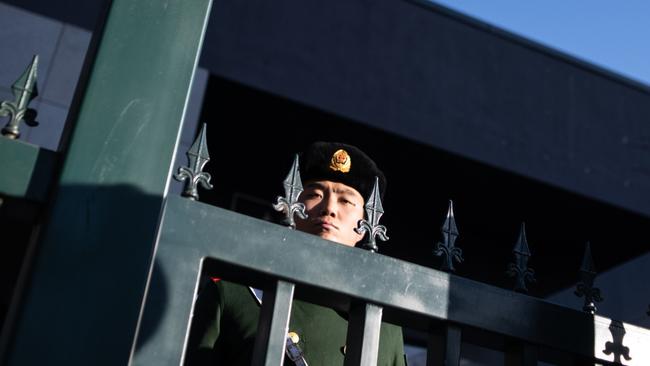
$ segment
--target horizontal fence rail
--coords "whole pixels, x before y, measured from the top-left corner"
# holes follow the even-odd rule
[[[274,299],[292,299],[295,284],[296,296],[349,311],[351,316],[349,334],[362,334],[348,352],[361,364],[371,364],[376,356],[376,341],[370,338],[381,320],[430,332],[429,364],[458,363],[461,337],[465,340],[465,333],[477,330],[505,339],[508,360],[515,360],[514,364],[535,364],[537,358],[544,360],[543,350],[567,353],[578,359],[638,365],[650,365],[650,333],[647,329],[567,308],[535,298],[366,251],[333,244],[318,237],[218,208],[178,197],[169,197],[164,211],[156,253],[132,360],[135,365],[179,365],[183,357],[194,298],[203,264],[218,267],[220,275],[273,291]],[[280,334],[290,308],[276,302],[263,311],[267,319],[260,320],[269,326],[268,331],[258,335],[257,348],[267,353],[264,364],[269,364],[269,357],[278,357],[278,342],[268,338]]]
[[[47,193],[50,188],[59,154],[22,141],[9,139],[4,137],[0,137],[0,173],[3,177],[0,180],[0,195],[41,203],[45,201]]]

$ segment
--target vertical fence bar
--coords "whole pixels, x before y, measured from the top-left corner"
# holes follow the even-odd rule
[[[458,366],[460,363],[461,341],[461,330],[459,326],[449,324],[444,327],[442,334],[431,333],[429,337],[427,353],[427,366]]]
[[[377,366],[378,356],[379,340],[383,308],[373,304],[354,302],[350,310],[346,344],[345,366]]]
[[[533,345],[524,343],[519,343],[514,345],[513,345],[506,350],[505,359],[505,366],[537,366],[537,347]]]
[[[30,287],[26,289],[6,357],[6,365],[126,365],[128,361],[134,338],[164,198],[166,194],[174,156],[209,13],[211,0],[170,0],[164,1],[106,0],[108,6],[103,29],[95,32],[80,85],[75,95],[70,116],[73,127],[66,144],[62,166],[47,214],[48,221],[39,240],[32,267]]]
[[[282,365],[284,360],[285,342],[287,335],[295,285],[278,279],[273,289],[264,291],[264,293],[258,326],[258,330],[255,342],[252,365],[258,365],[273,366]]]

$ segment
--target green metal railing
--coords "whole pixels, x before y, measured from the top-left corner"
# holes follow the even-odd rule
[[[31,144],[16,140],[0,137],[0,171],[2,175],[2,179],[0,179],[0,195],[17,199],[22,199],[40,203],[45,202],[48,188],[52,186],[53,177],[58,154]]]
[[[351,313],[349,334],[363,335],[349,339],[346,365],[372,365],[377,353],[377,343],[363,343],[378,329],[382,319],[430,334],[428,365],[458,364],[461,354],[461,341],[475,343],[506,352],[509,363],[531,365],[543,360],[554,363],[575,362],[619,362],[629,365],[647,365],[650,361],[650,353],[645,345],[650,344],[650,330],[563,307],[535,298],[366,251],[332,244],[315,236],[290,230],[284,227],[179,197],[169,197],[166,203],[153,267],[132,363],[136,365],[179,365],[183,360],[194,296],[203,266],[221,277],[265,289],[265,297],[274,292],[276,301],[264,302],[260,322],[266,322],[267,333],[258,335],[257,364],[276,365],[282,355],[292,295]]]

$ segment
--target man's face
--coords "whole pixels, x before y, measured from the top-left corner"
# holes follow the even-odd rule
[[[364,237],[353,230],[357,227],[358,221],[364,218],[364,200],[358,191],[351,187],[341,183],[323,180],[308,182],[298,200],[306,205],[306,212],[309,217],[305,220],[297,219],[296,226],[297,230],[317,235],[325,239],[349,246],[353,246]]]

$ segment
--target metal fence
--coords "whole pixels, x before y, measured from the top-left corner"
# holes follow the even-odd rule
[[[354,250],[329,243],[315,236],[289,230],[284,227],[197,202],[177,197],[169,197],[166,205],[133,363],[139,365],[180,364],[183,358],[195,293],[202,268],[206,266],[226,278],[262,288],[272,301],[264,301],[260,322],[267,331],[257,335],[256,364],[277,365],[283,357],[290,305],[294,296],[350,312],[349,334],[361,335],[349,339],[346,365],[374,365],[378,343],[369,342],[383,320],[427,332],[429,336],[428,365],[459,364],[461,339],[506,352],[508,363],[531,365],[543,361],[559,364],[582,362],[600,363],[615,362],[631,365],[647,364],[650,360],[646,345],[650,343],[650,331],[603,317],[566,308],[522,294],[479,283],[450,274],[359,249]]]
[[[366,204],[366,219],[358,227],[366,227],[365,250],[335,245],[312,235],[294,231],[281,226],[196,202],[199,182],[210,189],[210,176],[201,172],[209,158],[204,127],[188,154],[190,166],[180,168],[177,178],[187,181],[186,199],[171,196],[166,203],[147,297],[133,361],[137,364],[183,363],[186,340],[190,327],[194,295],[203,272],[264,289],[266,301],[262,305],[253,358],[254,365],[278,365],[284,359],[286,335],[294,296],[349,313],[345,365],[376,365],[380,325],[383,320],[424,332],[428,336],[427,365],[458,365],[461,357],[461,342],[474,343],[504,352],[506,363],[532,365],[540,361],[561,364],[614,362],[624,364],[642,364],[650,360],[643,347],[650,339],[649,330],[595,315],[595,302],[601,300],[600,291],[593,286],[595,274],[588,244],[586,249],[576,294],[585,298],[584,313],[525,295],[526,282],[533,279],[533,271],[527,267],[529,253],[524,225],[514,249],[515,262],[510,265],[510,274],[516,278],[513,292],[476,282],[444,272],[401,261],[375,253],[374,234],[386,239],[386,228],[378,224],[383,211],[376,187]],[[293,216],[304,209],[297,200],[302,189],[297,156],[285,181],[285,197],[279,197],[275,209],[285,212],[285,225],[294,228]],[[451,203],[442,229],[443,241],[438,244],[435,254],[443,256],[442,270],[453,271],[453,261],[462,261],[462,251],[453,244],[458,234]]]

